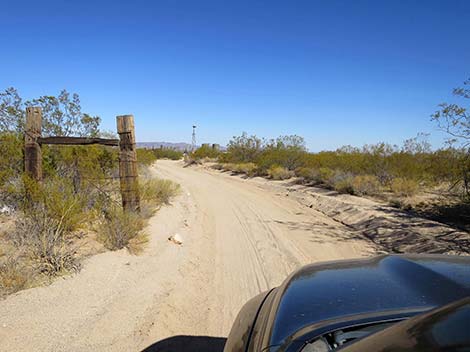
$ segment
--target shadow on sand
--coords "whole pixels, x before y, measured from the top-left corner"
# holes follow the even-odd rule
[[[222,352],[227,338],[218,337],[200,336],[182,336],[175,336],[159,341],[144,349],[142,352]]]

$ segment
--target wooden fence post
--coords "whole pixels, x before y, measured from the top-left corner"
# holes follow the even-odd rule
[[[119,145],[120,149],[119,162],[119,167],[120,183],[122,199],[122,204],[125,211],[140,211],[140,199],[138,185],[138,175],[136,151],[134,121],[133,115],[123,115],[121,116],[117,116],[117,130],[120,140]]]
[[[41,147],[38,142],[38,138],[41,138],[42,122],[42,109],[39,107],[26,107],[26,120],[25,139],[24,162],[25,173],[37,181],[42,181],[42,158]]]

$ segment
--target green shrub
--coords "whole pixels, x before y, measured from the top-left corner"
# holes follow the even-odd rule
[[[152,151],[156,157],[158,159],[162,159],[179,160],[183,158],[183,152],[170,148],[165,148],[161,147],[163,148],[152,149]]]
[[[352,184],[354,194],[361,195],[377,195],[380,191],[380,183],[377,177],[372,175],[361,175],[353,177]]]
[[[319,180],[319,173],[317,169],[306,167],[300,167],[295,170],[296,177],[297,176],[308,182],[314,182]]]
[[[193,152],[192,154],[191,152],[192,157],[196,159],[202,159],[206,158],[213,159],[217,158],[219,156],[220,152],[217,148],[212,148],[212,146],[205,144],[204,144]]]
[[[226,153],[220,155],[219,158],[220,161],[226,163],[235,163],[254,162],[261,152],[263,147],[263,140],[255,136],[248,136],[246,132],[243,132],[241,136],[235,136],[229,141]]]
[[[255,176],[257,173],[257,165],[254,163],[241,163],[243,164],[238,164],[238,169],[240,172],[245,174],[251,177]]]
[[[55,276],[65,272],[75,271],[79,270],[80,266],[76,257],[76,249],[73,245],[70,232],[68,233],[66,217],[69,212],[65,211],[61,219],[56,219],[49,216],[48,209],[42,204],[37,204],[27,210],[28,212],[18,218],[15,224],[15,230],[10,234],[12,242],[19,248],[27,253],[35,265],[38,272],[46,274],[50,276]]]
[[[151,165],[157,160],[157,156],[155,154],[151,149],[143,148],[139,148],[136,150],[137,156],[137,160],[140,165],[147,166]]]
[[[226,163],[222,164],[222,170],[225,171],[231,171],[235,170],[235,164],[231,163]]]
[[[419,186],[417,182],[413,180],[402,178],[396,178],[392,180],[390,187],[393,193],[394,193],[400,196],[404,196],[407,197],[415,195],[418,191],[419,190]]]
[[[327,185],[331,185],[331,181],[335,174],[335,172],[331,169],[326,167],[322,167],[318,169],[318,178],[319,182],[323,183]]]
[[[23,146],[23,138],[19,134],[13,133],[0,133],[0,156],[1,154],[0,163],[0,188],[11,178],[18,177],[23,170],[23,154],[22,150]]]
[[[352,174],[348,173],[345,173],[341,171],[336,171],[333,176],[329,181],[331,186],[339,193],[354,194],[353,181],[354,178]]]
[[[335,190],[339,193],[350,194],[354,194],[354,191],[353,186],[350,179],[346,179],[339,181],[335,182],[334,187]]]
[[[149,203],[149,205],[154,206],[159,206],[163,204],[169,204],[171,198],[175,196],[179,192],[180,186],[176,183],[172,181],[163,179],[156,179],[146,179],[142,180],[139,184],[139,189],[141,201]]]
[[[144,225],[144,221],[138,213],[125,211],[119,206],[114,206],[109,208],[108,208],[102,217],[98,227],[98,239],[108,250],[116,250],[131,246],[131,240],[138,237]]]
[[[270,167],[268,171],[268,175],[271,179],[276,180],[283,180],[291,178],[293,176],[293,172],[281,166],[278,166],[274,165]]]

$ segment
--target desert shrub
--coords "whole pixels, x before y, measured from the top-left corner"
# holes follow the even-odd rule
[[[303,179],[304,181],[309,182],[313,182],[318,181],[319,177],[319,173],[317,169],[306,167],[300,167],[295,170],[295,175]]]
[[[337,170],[334,174],[330,179],[329,181],[329,185],[335,190],[340,193],[354,194],[353,181],[354,177],[351,173],[347,173]]]
[[[154,163],[157,159],[157,157],[154,152],[150,149],[143,148],[139,148],[136,150],[137,156],[137,160],[139,164],[139,165],[148,166]]]
[[[403,200],[397,198],[393,198],[389,200],[389,206],[394,207],[392,208],[402,209],[404,207],[404,203]]]
[[[108,250],[116,250],[128,247],[131,242],[131,240],[138,237],[143,227],[144,223],[142,217],[137,213],[125,211],[119,206],[112,206],[105,211],[97,227],[98,234],[97,238]]]
[[[240,163],[225,163],[227,164],[223,164],[223,166],[222,170],[224,171],[228,171],[232,172],[236,174],[241,173]]]
[[[65,178],[69,179],[72,183],[75,193],[89,193],[90,188],[100,187],[105,180],[117,175],[118,165],[118,152],[116,148],[94,145],[91,146],[43,146],[43,166],[45,178],[56,177]]]
[[[31,212],[33,213],[39,209],[50,219],[60,222],[65,231],[70,232],[76,230],[83,221],[86,216],[86,206],[88,194],[75,194],[71,180],[57,177],[47,179],[40,183],[37,182],[25,175],[23,177],[19,177],[12,179],[4,186],[2,197],[5,202],[12,207],[22,211],[26,216]]]
[[[259,155],[255,160],[256,163],[261,170],[266,171],[273,166],[280,166],[290,170],[294,170],[304,165],[304,158],[306,154],[305,143],[304,139],[302,137],[294,135],[289,136],[282,136],[264,143],[262,150]]]
[[[47,179],[42,183],[38,183],[25,176],[20,181],[17,188],[8,188],[9,192],[13,193],[17,200],[20,212],[15,224],[15,230],[9,233],[9,239],[19,251],[25,252],[31,260],[38,272],[52,276],[79,269],[79,265],[76,256],[76,249],[73,245],[72,235],[83,223],[86,218],[84,198],[74,193],[72,184],[69,179],[53,178]]]
[[[212,148],[212,146],[205,144],[202,145],[202,146],[197,149],[192,153],[192,157],[196,159],[210,158],[211,159],[217,158],[219,156],[220,152],[217,148]]]
[[[152,151],[156,157],[158,159],[162,159],[179,160],[183,158],[183,152],[170,148],[165,148],[161,147],[163,148],[152,149]]]
[[[1,154],[0,163],[0,187],[4,185],[9,179],[18,176],[22,172],[23,168],[23,154],[22,150],[23,146],[23,140],[19,134],[13,133],[0,133],[0,156]]]
[[[256,164],[252,163],[239,163],[237,164],[229,164],[228,163],[227,168],[231,171],[238,174],[245,174],[251,177],[255,176],[257,173],[257,168]]]
[[[246,132],[243,132],[241,136],[235,136],[230,140],[228,144],[226,153],[221,154],[219,158],[221,162],[230,163],[235,163],[254,162],[256,158],[260,155],[263,145],[263,140],[255,136],[248,136]]]
[[[222,170],[225,171],[233,171],[235,168],[235,164],[231,163],[225,163],[221,164],[222,166]]]
[[[212,164],[212,168],[216,170],[224,170],[224,164],[218,163],[213,165]]]
[[[238,165],[240,172],[241,172],[251,177],[256,175],[257,171],[257,165],[253,163],[243,163]]]
[[[139,189],[141,200],[150,204],[150,205],[157,206],[164,204],[169,204],[171,198],[175,196],[179,192],[180,186],[176,183],[172,181],[163,179],[157,179],[153,178],[151,179],[146,179],[142,180],[139,184]]]
[[[185,167],[191,166],[194,165],[200,165],[202,164],[202,160],[197,158],[194,158],[192,154],[185,154],[184,157]]]
[[[14,258],[10,257],[0,263],[0,296],[10,294],[21,290],[26,288],[29,284],[31,280],[32,276],[31,270],[24,265],[19,262],[18,258]]]
[[[70,234],[67,230],[65,218],[67,217],[68,211],[64,212],[62,219],[58,220],[50,217],[47,210],[42,203],[28,209],[28,213],[18,218],[15,225],[15,230],[11,233],[13,243],[18,247],[24,250],[31,259],[35,266],[38,272],[53,276],[66,272],[79,270],[80,266],[76,257],[76,248],[74,248]]]
[[[418,183],[414,180],[402,178],[396,178],[391,182],[390,187],[392,191],[392,192],[400,196],[411,196],[415,194],[416,194],[419,189],[419,187]]]
[[[318,178],[320,182],[326,184],[326,185],[330,185],[331,183],[331,181],[335,174],[335,171],[329,168],[325,167],[322,167],[318,169]]]
[[[270,167],[268,171],[268,175],[271,179],[276,180],[283,180],[291,178],[293,176],[293,172],[281,166],[278,166],[274,165]]]
[[[30,213],[35,216],[38,210],[40,214],[44,213],[46,217],[54,221],[58,222],[65,232],[69,233],[79,228],[86,216],[84,212],[87,194],[76,194],[71,181],[67,179],[57,178],[51,178],[46,180],[40,184],[24,176],[23,181],[24,185],[24,202],[22,208],[26,215]]]
[[[377,177],[372,175],[361,175],[353,177],[352,184],[354,194],[361,195],[377,195],[380,191],[380,183]]]
[[[142,251],[145,245],[148,241],[148,236],[142,232],[146,219],[153,215],[156,207],[165,204],[169,204],[170,200],[179,192],[180,186],[170,180],[156,179],[143,179],[139,184],[139,189],[142,209],[141,213],[137,213],[125,211],[120,206],[115,203],[109,203],[101,212],[96,230],[98,234],[97,238],[107,249],[116,250],[126,248],[133,254],[137,254]]]

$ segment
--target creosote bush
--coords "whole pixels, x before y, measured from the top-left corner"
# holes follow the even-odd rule
[[[251,177],[256,176],[258,172],[258,168],[256,164],[254,163],[242,163],[240,164],[236,164],[236,171],[240,173],[243,173]]]
[[[72,239],[64,230],[62,224],[48,217],[43,210],[38,210],[34,216],[29,216],[18,221],[16,225],[16,231],[17,240],[21,240],[24,247],[39,273],[43,273],[53,277],[61,274],[80,270],[80,265],[76,256],[77,248],[74,247]]]
[[[306,167],[300,167],[295,170],[295,175],[301,178],[304,182],[311,183],[318,183],[321,181],[320,178],[319,171],[315,169]]]
[[[151,149],[157,159],[162,159],[179,160],[183,158],[183,154],[181,151],[170,148],[165,148],[161,148]]]
[[[408,197],[415,195],[419,191],[419,186],[417,182],[413,180],[402,178],[397,178],[393,180],[392,181],[390,187],[393,193],[398,194],[396,195]]]
[[[351,173],[347,173],[340,171],[336,171],[333,176],[333,177],[330,178],[330,184],[333,189],[340,193],[354,194],[353,181],[354,177]]]
[[[380,183],[377,177],[372,175],[358,175],[353,178],[352,183],[352,187],[355,195],[377,195],[380,191]]]
[[[99,239],[108,250],[118,250],[129,246],[130,241],[138,236],[144,225],[144,222],[141,216],[137,213],[125,211],[119,206],[113,206],[108,208],[103,215],[98,227],[98,241]]]
[[[192,157],[196,159],[202,159],[206,158],[211,159],[216,159],[220,155],[220,151],[216,148],[212,148],[212,146],[204,144],[193,152],[191,154]]]
[[[153,215],[155,211],[159,206],[170,203],[171,198],[178,194],[180,186],[172,181],[163,179],[143,179],[139,184],[139,189],[141,201],[141,212],[139,213],[124,211],[121,206],[116,204],[106,207],[102,212],[97,230],[98,235],[98,239],[108,250],[118,250],[126,247],[131,253],[136,254],[142,251],[145,245],[148,241],[148,236],[142,232],[146,219]]]
[[[405,141],[401,147],[384,143],[371,144],[360,148],[345,146],[334,151],[323,151],[316,153],[311,153],[306,150],[303,138],[296,136],[282,136],[272,140],[267,140],[243,133],[241,136],[235,137],[229,142],[226,152],[220,154],[218,160],[221,165],[219,169],[236,173],[244,173],[249,175],[253,167],[248,171],[237,165],[251,163],[256,166],[256,176],[270,176],[277,166],[293,172],[306,183],[324,186],[341,192],[362,195],[375,195],[390,188],[398,195],[409,195],[419,190],[418,184],[431,188],[447,185],[451,186],[450,191],[464,196],[468,193],[470,162],[468,155],[468,148],[444,148],[433,151],[423,134]]]
[[[271,179],[276,180],[285,180],[290,178],[293,176],[293,172],[281,166],[278,166],[274,165],[270,167],[268,171],[268,175]]]

